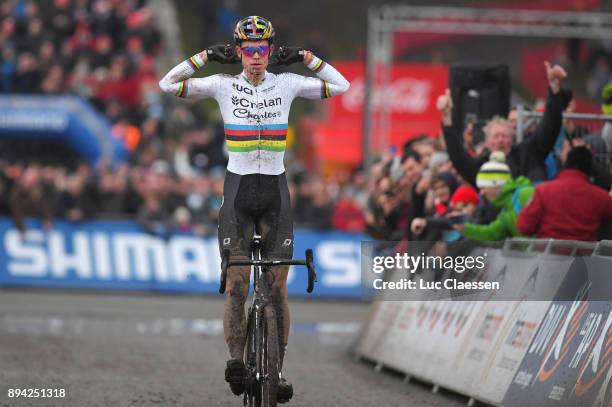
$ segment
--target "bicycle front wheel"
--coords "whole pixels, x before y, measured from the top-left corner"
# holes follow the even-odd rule
[[[256,405],[260,405],[265,407],[277,407],[277,392],[280,379],[279,374],[279,358],[278,335],[276,313],[272,306],[266,306],[264,310],[264,317],[262,323],[262,334],[259,339],[257,349],[258,360],[261,374],[258,384],[256,393]],[[258,400],[261,404],[257,404]]]

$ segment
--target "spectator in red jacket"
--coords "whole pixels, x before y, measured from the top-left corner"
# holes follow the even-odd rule
[[[574,148],[569,152],[564,170],[560,172],[556,179],[537,186],[531,201],[521,212],[518,219],[518,227],[521,233],[528,235],[535,235],[539,238],[548,238],[587,241],[596,241],[599,227],[602,221],[612,219],[612,196],[608,195],[604,190],[590,183],[589,178],[593,160],[592,153],[585,147],[581,146]]]
[[[333,207],[332,214],[332,226],[338,230],[349,231],[363,231],[365,226],[365,216],[363,211],[357,203],[352,198],[349,193],[343,192],[340,197]]]

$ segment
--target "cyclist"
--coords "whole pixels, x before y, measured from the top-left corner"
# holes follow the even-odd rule
[[[276,258],[291,258],[293,254],[293,222],[283,160],[290,107],[294,97],[322,99],[344,93],[349,87],[349,83],[338,71],[315,56],[312,52],[295,47],[281,47],[282,52],[273,55],[275,30],[267,19],[257,16],[250,16],[238,21],[234,33],[235,46],[230,53],[228,46],[218,45],[212,46],[174,67],[159,83],[163,91],[180,97],[196,99],[215,98],[219,105],[223,119],[229,160],[224,185],[224,198],[219,217],[219,249],[229,248],[233,259],[250,259],[250,243],[254,228],[262,237],[261,256]],[[244,307],[249,287],[250,267],[233,267],[227,276],[228,292],[224,316],[224,331],[231,359],[227,363],[225,376],[233,393],[239,395],[244,392],[245,366],[242,359],[246,340],[246,324]],[[286,287],[288,267],[274,267],[273,274],[272,300],[277,310],[281,369],[288,340],[290,321]],[[212,61],[223,63],[242,63],[243,71],[236,76],[219,74],[201,78],[189,78],[199,69]],[[271,56],[276,59],[276,64],[287,65],[302,61],[318,78],[307,77],[290,73],[273,74],[266,70]],[[281,376],[277,397],[280,403],[289,401],[293,394],[292,385]]]

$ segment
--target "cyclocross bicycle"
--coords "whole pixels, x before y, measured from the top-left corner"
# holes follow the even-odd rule
[[[308,280],[307,293],[313,292],[316,275],[313,260],[313,253],[311,249],[307,249],[305,253],[305,260],[267,259],[262,259],[260,250],[261,244],[261,236],[254,234],[251,245],[252,260],[230,260],[230,249],[223,249],[221,267],[222,271],[219,292],[223,294],[226,288],[227,268],[233,266],[251,266],[253,271],[254,292],[253,300],[248,312],[247,327],[247,340],[244,355],[244,361],[247,372],[246,377],[243,404],[252,407],[277,407],[277,390],[280,379],[278,333],[276,311],[270,300],[270,294],[273,277],[270,272],[272,266],[295,265],[306,266],[308,271]]]

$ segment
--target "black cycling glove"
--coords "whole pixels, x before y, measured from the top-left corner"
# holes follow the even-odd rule
[[[269,65],[273,66],[286,65],[290,65],[297,62],[303,62],[304,58],[304,49],[300,47],[290,46],[281,46],[276,54],[272,55]]]
[[[206,49],[207,56],[209,61],[214,61],[223,64],[234,64],[240,62],[240,59],[236,54],[233,46],[229,44],[216,44],[218,45],[213,45]]]

